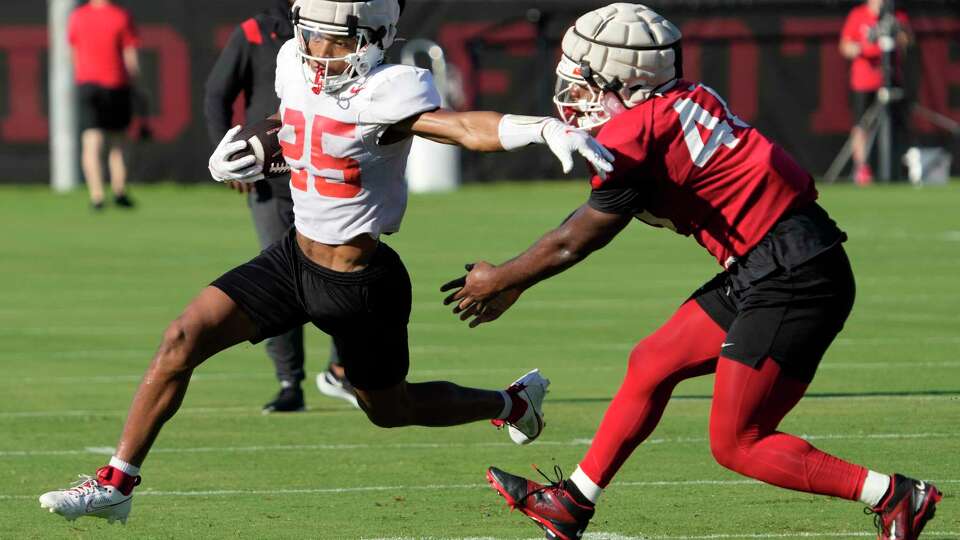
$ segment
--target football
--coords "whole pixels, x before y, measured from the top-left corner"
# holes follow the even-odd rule
[[[278,137],[278,133],[283,125],[278,119],[267,118],[254,123],[245,125],[236,135],[234,140],[246,140],[248,144],[246,148],[231,155],[230,160],[238,159],[247,155],[253,155],[256,159],[256,163],[260,168],[263,175],[267,178],[281,176],[290,172],[290,168],[284,159]]]

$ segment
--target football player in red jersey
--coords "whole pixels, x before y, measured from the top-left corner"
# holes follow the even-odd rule
[[[674,387],[683,379],[716,373],[710,424],[710,446],[716,461],[733,471],[780,487],[864,502],[876,513],[880,539],[916,539],[942,496],[935,486],[903,476],[879,474],[820,451],[801,438],[778,431],[778,424],[803,396],[823,354],[845,322],[854,301],[854,279],[842,243],[846,237],[816,201],[813,179],[782,149],[733,114],[722,98],[706,86],[681,79],[680,31],[671,23],[641,4],[612,4],[581,16],[563,38],[556,102],[564,119],[574,126],[599,131],[597,139],[615,154],[614,170],[605,178],[594,176],[589,200],[526,251],[499,266],[478,261],[466,276],[443,286],[456,291],[445,300],[472,326],[494,320],[516,301],[523,290],[578,263],[617,235],[633,218],[695,238],[725,269],[693,294],[661,328],[639,342],[630,354],[626,378],[610,405],[588,451],[571,477],[545,485],[490,467],[486,478],[507,501],[540,524],[550,538],[580,538],[592,517],[597,498],[636,447],[646,439],[658,423]]]

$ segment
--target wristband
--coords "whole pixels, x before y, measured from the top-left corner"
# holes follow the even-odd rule
[[[508,114],[502,117],[498,127],[498,135],[500,143],[504,150],[511,151],[533,144],[545,144],[543,129],[550,118],[544,117],[513,115]]]

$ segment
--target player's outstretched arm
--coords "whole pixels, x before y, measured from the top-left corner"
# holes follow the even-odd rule
[[[470,323],[471,327],[494,320],[515,302],[523,290],[571,267],[587,257],[591,253],[607,245],[630,221],[632,215],[628,214],[602,212],[584,204],[557,228],[547,233],[523,253],[497,267],[481,260],[468,268],[470,273],[443,286],[442,291],[459,288],[445,299],[444,304],[456,303],[453,313],[459,313],[462,320],[474,318]]]
[[[565,173],[572,171],[574,154],[578,154],[587,159],[602,176],[612,170],[613,155],[585,131],[575,129],[554,118],[510,115],[487,111],[456,112],[443,110],[422,113],[392,126],[387,135],[387,140],[404,136],[416,135],[441,143],[458,145],[470,150],[488,152],[518,149],[533,144],[546,144],[561,163]]]

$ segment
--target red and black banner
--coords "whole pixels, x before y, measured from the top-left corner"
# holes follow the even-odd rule
[[[860,2],[730,1],[722,2],[647,2],[679,25],[684,35],[684,77],[706,83],[726,97],[733,111],[788,149],[815,175],[822,174],[841,147],[853,122],[848,93],[848,64],[838,53],[839,34],[846,12]],[[400,26],[400,37],[432,39],[441,45],[462,82],[462,108],[530,114],[553,114],[554,69],[561,35],[579,14],[607,3],[586,1],[408,0]],[[149,95],[153,140],[133,146],[132,174],[135,180],[207,181],[206,163],[210,150],[202,110],[203,85],[221,47],[234,26],[270,4],[265,0],[146,1],[128,0],[120,2],[134,14],[141,35],[144,84]],[[46,14],[44,1],[5,0],[0,23],[0,183],[47,182],[49,173]],[[960,13],[950,1],[897,2],[909,14],[916,39],[904,62],[907,97],[916,104],[960,122]],[[561,174],[553,159],[530,159],[530,151],[505,156],[464,153],[464,178],[474,181],[556,177]],[[908,144],[946,147],[954,153],[954,171],[960,170],[960,147],[957,140],[919,115],[911,115]]]

